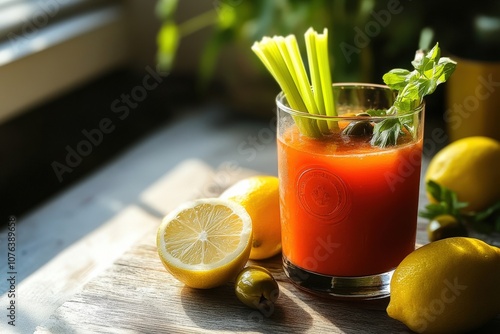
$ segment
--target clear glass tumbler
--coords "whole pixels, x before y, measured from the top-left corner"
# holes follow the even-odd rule
[[[286,275],[298,286],[310,292],[342,299],[371,299],[387,297],[390,293],[389,284],[394,270],[404,257],[415,249],[416,230],[423,135],[424,103],[403,116],[392,115],[376,116],[378,109],[386,110],[393,104],[396,94],[386,86],[373,84],[347,83],[332,85],[337,116],[314,115],[290,108],[282,92],[277,97],[278,136],[278,174],[280,182],[280,201],[282,236],[283,264]],[[401,125],[396,144],[382,148],[371,143],[376,127],[382,123]]]

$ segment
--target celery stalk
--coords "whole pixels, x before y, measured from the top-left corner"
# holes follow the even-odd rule
[[[317,34],[311,27],[306,31],[305,36],[306,48],[312,85],[312,89],[318,110],[320,115],[326,115],[325,106],[323,102],[323,92],[321,80],[321,75],[318,60],[317,45],[316,38]],[[328,125],[323,121],[318,120],[318,124],[322,132],[324,133],[328,132]]]
[[[294,35],[290,35],[283,39],[279,39],[278,44],[286,62],[289,70],[292,74],[301,96],[306,106],[307,110],[310,114],[316,115],[320,114],[311,88],[311,84],[307,75],[305,67],[301,57],[297,41]],[[319,131],[323,132],[327,131],[326,124],[318,123]]]
[[[314,97],[316,101],[320,114],[325,115],[326,114],[323,102],[323,98],[322,89],[317,89],[317,87],[321,87],[321,81],[320,72],[317,60],[316,39],[316,35],[313,29],[309,28],[305,34],[306,49],[308,57],[309,67],[313,90]]]
[[[305,35],[311,81],[309,79],[300,52],[298,44],[294,34],[286,37],[276,36],[272,38],[264,37],[261,41],[253,44],[252,49],[277,81],[283,91],[290,106],[294,109],[307,112],[313,115],[328,115],[333,116],[337,115],[335,108],[332,87],[332,83],[330,71],[327,40],[329,36],[325,27],[323,34],[319,34],[310,28]],[[337,122],[330,122],[311,120],[304,118],[294,117],[301,132],[310,137],[320,137],[323,133],[327,133],[338,129]]]
[[[254,43],[252,49],[261,60],[280,86],[284,93],[291,108],[298,110],[308,110],[303,100],[292,76],[292,74],[287,67],[284,59],[275,41],[266,38],[260,43]],[[305,118],[295,118],[298,128],[299,126],[300,131],[311,137],[320,137],[321,134],[316,124]]]
[[[323,100],[322,100],[325,109],[326,115],[331,116],[337,116],[337,112],[335,106],[332,87],[332,82],[330,68],[328,46],[328,30],[325,28],[322,34],[317,35],[316,40],[316,44],[317,58],[321,81],[321,85],[320,86],[323,92]],[[329,126],[330,130],[338,130],[338,125],[336,121],[329,121]]]

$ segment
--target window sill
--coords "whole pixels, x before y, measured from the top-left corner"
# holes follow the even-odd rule
[[[129,57],[125,11],[120,4],[93,11],[50,25],[36,32],[32,38],[18,36],[17,40],[6,41],[0,45],[0,90],[3,94],[2,103],[0,110],[0,124],[37,104],[45,101],[74,87],[78,84],[88,80],[107,70],[114,68],[127,62]],[[11,45],[17,41],[16,46]]]

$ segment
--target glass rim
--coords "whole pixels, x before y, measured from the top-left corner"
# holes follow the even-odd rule
[[[292,116],[321,120],[339,121],[342,120],[350,121],[361,120],[380,120],[396,118],[403,116],[411,116],[419,113],[424,110],[425,104],[425,100],[423,100],[421,104],[413,109],[412,111],[401,115],[393,114],[395,115],[375,116],[354,116],[350,115],[348,116],[340,115],[332,116],[328,115],[314,114],[294,109],[284,103],[286,99],[284,91],[280,91],[276,97],[275,101],[276,101],[277,108],[284,111]],[[331,88],[336,87],[354,88],[359,87],[365,89],[380,89],[395,92],[397,91],[392,90],[386,85],[372,83],[354,82],[346,82],[342,83],[333,83]]]

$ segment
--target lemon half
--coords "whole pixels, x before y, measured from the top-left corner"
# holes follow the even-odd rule
[[[242,206],[232,201],[214,198],[196,200],[184,203],[165,217],[159,227],[157,233],[157,248],[160,259],[167,270],[177,279],[192,288],[208,289],[222,285],[234,279],[247,262],[250,254],[252,235],[252,224],[250,216]]]

